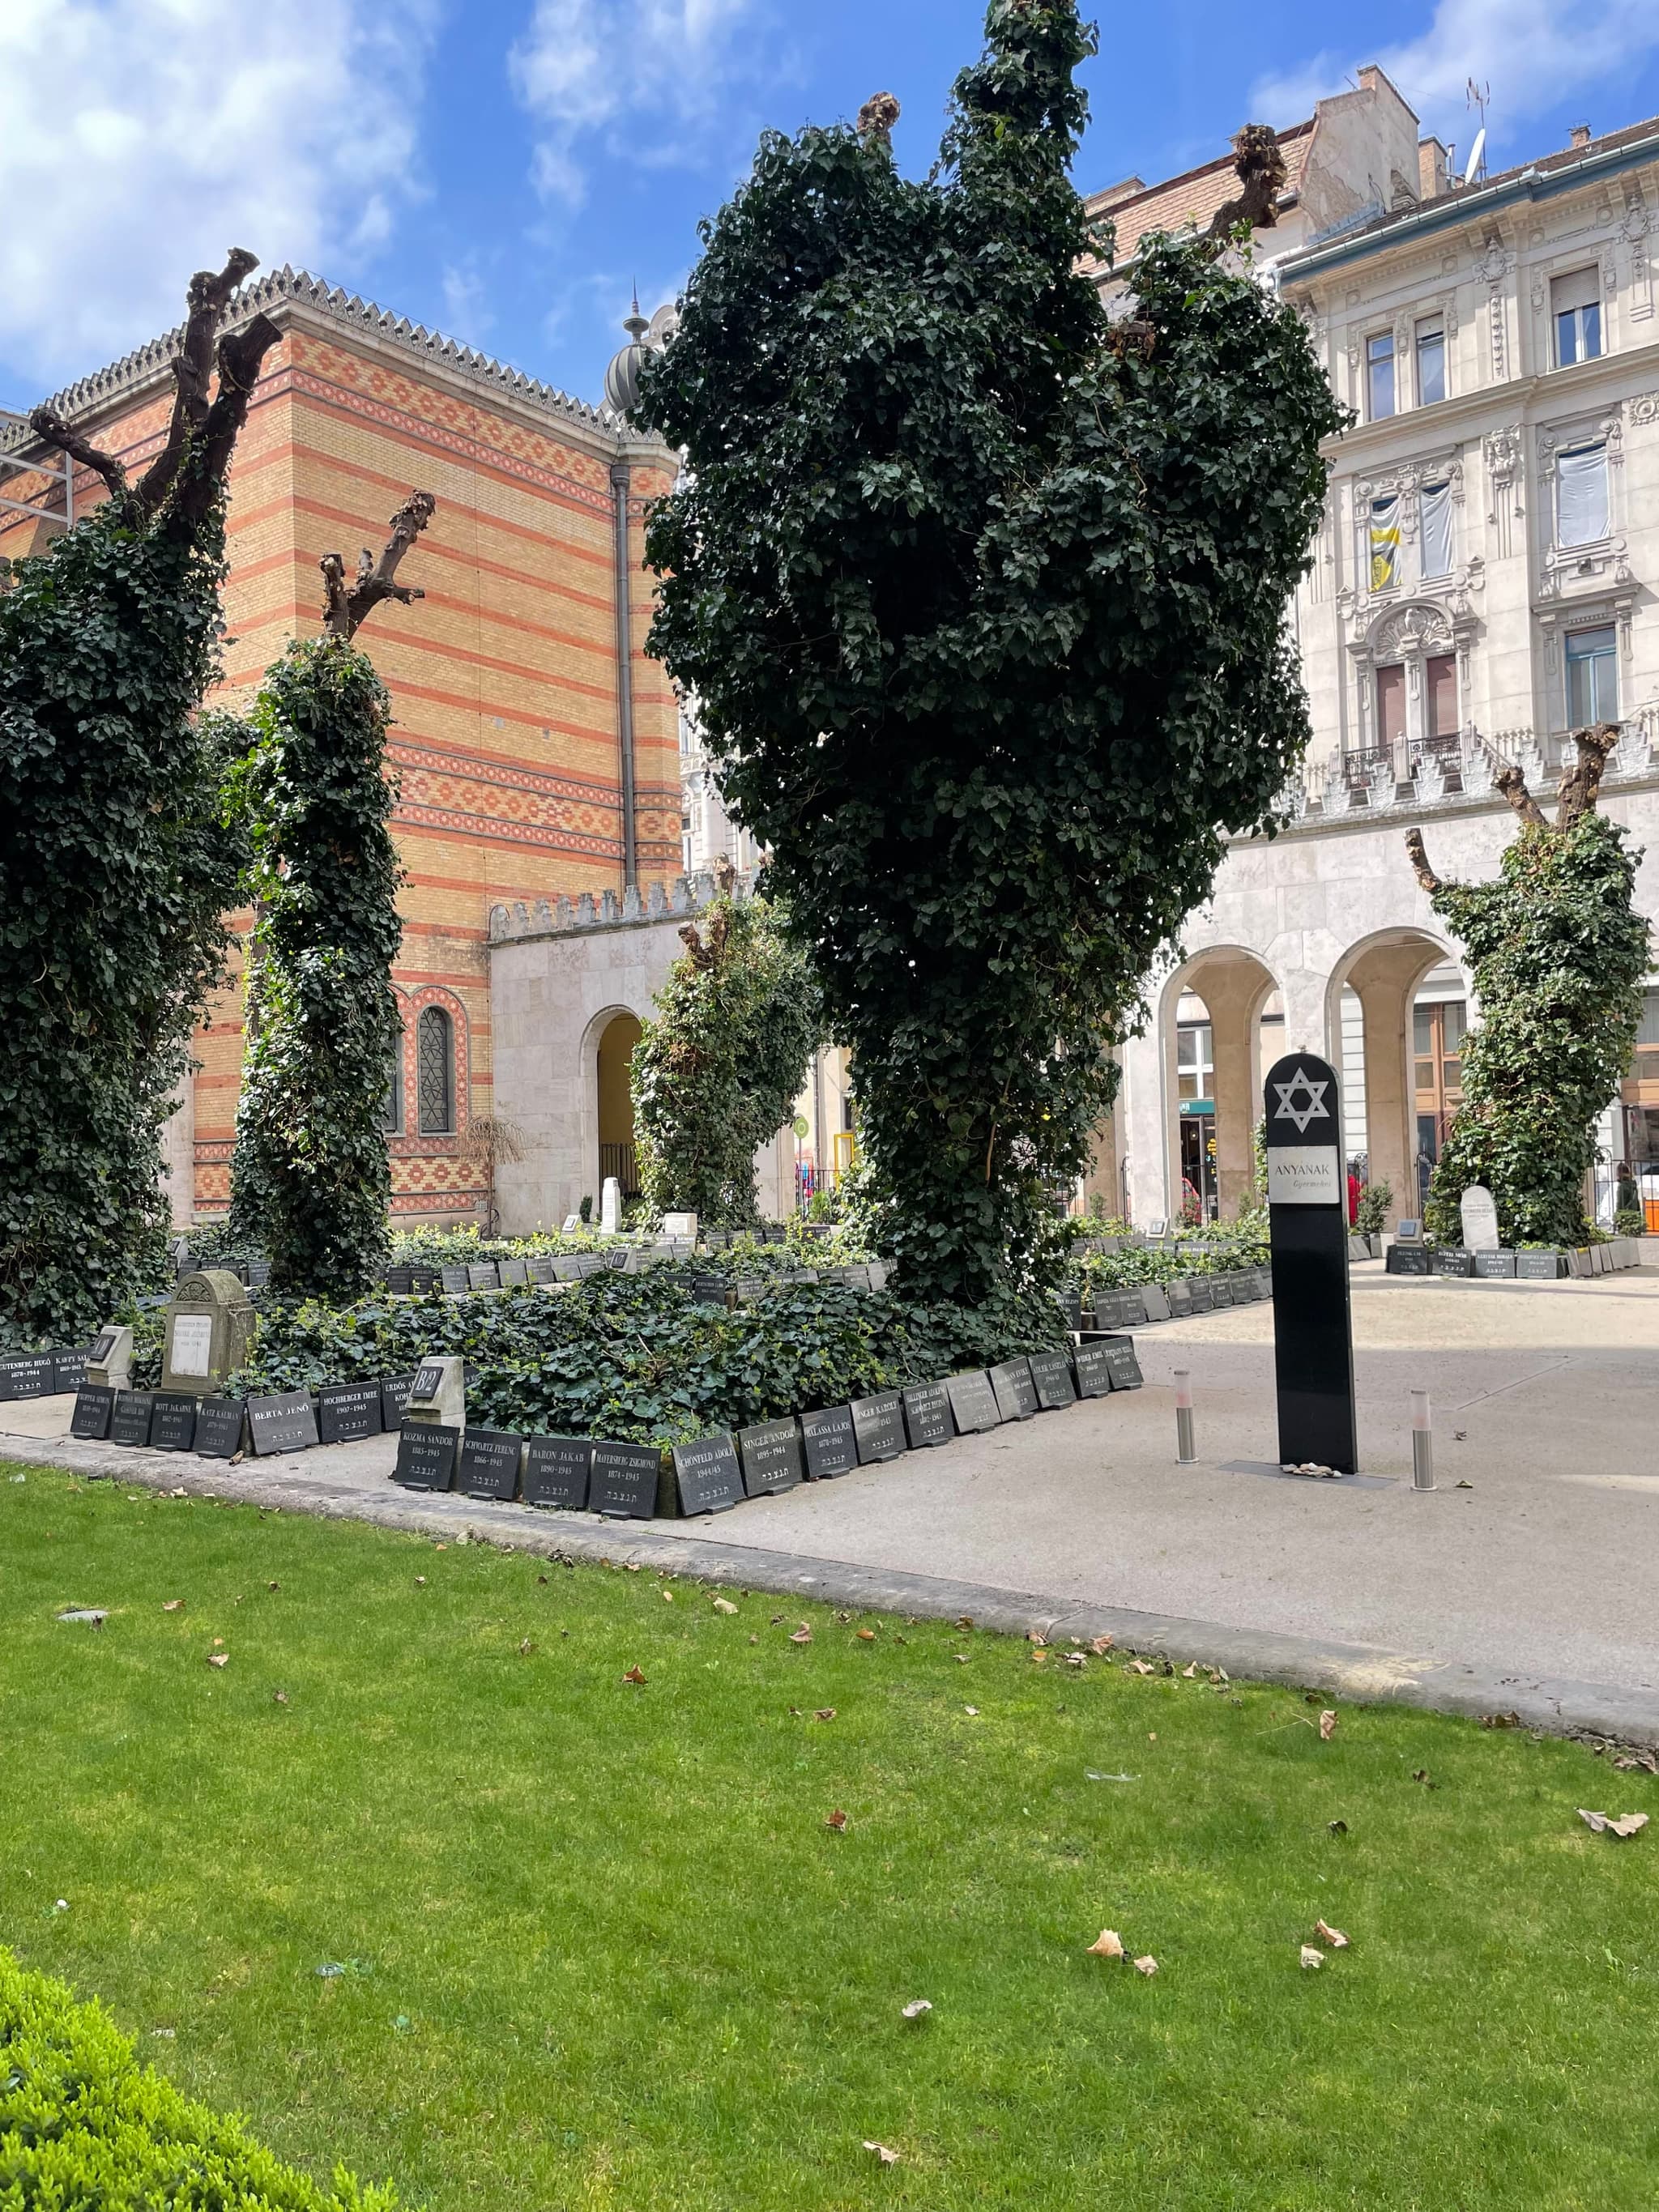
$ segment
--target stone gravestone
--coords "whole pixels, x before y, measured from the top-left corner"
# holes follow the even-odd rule
[[[190,1273],[179,1280],[167,1310],[161,1387],[168,1394],[209,1395],[244,1362],[256,1318],[246,1287],[227,1269],[206,1269]]]
[[[912,1449],[922,1449],[941,1444],[952,1439],[955,1431],[947,1386],[943,1382],[908,1385],[902,1393],[906,1426]]]
[[[198,1401],[194,1396],[183,1394],[158,1393],[153,1412],[149,1443],[152,1449],[186,1451],[193,1448],[198,1417]]]
[[[744,1489],[748,1497],[777,1493],[795,1487],[804,1480],[802,1447],[796,1423],[793,1416],[741,1429],[736,1437],[741,1457]]]
[[[84,1349],[66,1350],[59,1348],[52,1353],[53,1395],[60,1395],[77,1391],[86,1378],[85,1371],[87,1353]]]
[[[899,1391],[887,1391],[852,1401],[851,1418],[860,1464],[881,1463],[902,1455],[906,1449],[902,1395]]]
[[[1103,1356],[1110,1388],[1115,1391],[1142,1388],[1143,1379],[1133,1339],[1127,1336],[1108,1340],[1094,1348]]]
[[[1058,1410],[1074,1404],[1077,1398],[1073,1381],[1070,1356],[1063,1350],[1030,1355],[1027,1364],[1039,1404],[1044,1410]]]
[[[1558,1250],[1522,1250],[1516,1255],[1516,1276],[1522,1279],[1556,1281],[1561,1274],[1561,1256]]]
[[[560,1437],[531,1437],[526,1444],[522,1492],[526,1504],[579,1510],[586,1510],[592,1449],[592,1440]]]
[[[689,1517],[728,1510],[744,1497],[744,1478],[733,1438],[726,1435],[673,1446],[672,1455],[681,1514]]]
[[[1020,1356],[992,1367],[988,1372],[1002,1420],[1022,1421],[1034,1417],[1039,1409],[1039,1401],[1028,1359]]]
[[[40,1398],[54,1395],[54,1360],[52,1352],[10,1356],[0,1360],[0,1401]]]
[[[1476,1184],[1464,1188],[1460,1201],[1464,1248],[1474,1252],[1496,1251],[1501,1248],[1495,1201],[1488,1188]]]
[[[1396,1242],[1407,1243],[1414,1243],[1422,1242],[1422,1225],[1420,1218],[1399,1218],[1396,1222]]]
[[[589,1509],[605,1516],[650,1519],[655,1516],[661,1470],[661,1453],[657,1447],[629,1443],[599,1442],[593,1446],[590,1475]]]
[[[503,1288],[526,1286],[530,1280],[529,1264],[524,1257],[509,1257],[498,1262],[498,1278],[501,1285]]]
[[[442,1291],[447,1296],[464,1295],[471,1288],[470,1270],[465,1266],[446,1266],[439,1272]]]
[[[600,1231],[604,1235],[617,1235],[620,1231],[622,1203],[619,1181],[615,1177],[607,1177],[602,1185]]]
[[[806,1477],[812,1480],[834,1479],[854,1470],[859,1463],[854,1423],[849,1406],[805,1412],[800,1418]]]
[[[240,1400],[213,1395],[202,1401],[196,1420],[192,1449],[197,1455],[229,1460],[242,1449],[246,1416],[245,1404]]]
[[[107,1441],[117,1393],[115,1389],[84,1382],[77,1393],[71,1418],[70,1434],[76,1440]]]
[[[414,1384],[415,1376],[411,1373],[383,1378],[380,1385],[381,1425],[386,1433],[398,1432],[401,1428],[404,1412]]]
[[[501,1286],[498,1264],[493,1261],[470,1264],[466,1267],[468,1287],[472,1290],[495,1289]]]
[[[1334,1067],[1314,1054],[1296,1052],[1277,1061],[1266,1078],[1264,1093],[1279,1462],[1289,1465],[1314,1462],[1346,1474],[1358,1472],[1347,1237],[1346,1190],[1339,1085]]]
[[[1078,1395],[1085,1399],[1109,1395],[1113,1386],[1110,1362],[1108,1356],[1111,1340],[1102,1338],[1079,1346],[1073,1356]]]
[[[461,1437],[455,1487],[470,1497],[512,1500],[517,1494],[524,1440],[519,1434],[467,1427]]]
[[[112,1324],[100,1329],[88,1349],[86,1362],[86,1382],[102,1388],[115,1389],[125,1388],[129,1382],[133,1349],[133,1337],[131,1327]]]
[[[1386,1266],[1387,1272],[1396,1276],[1428,1276],[1431,1271],[1428,1249],[1421,1244],[1398,1243],[1389,1247]]]
[[[308,1389],[250,1397],[246,1402],[249,1437],[256,1456],[278,1455],[316,1446],[319,1441],[315,1405]]]
[[[392,1480],[404,1486],[431,1491],[447,1491],[452,1487],[461,1430],[453,1426],[431,1422],[402,1427]]]
[[[465,1428],[465,1360],[460,1355],[433,1355],[422,1358],[402,1413],[402,1429],[424,1425],[454,1427],[458,1431]]]
[[[1481,1249],[1476,1251],[1474,1263],[1475,1277],[1485,1279],[1513,1279],[1516,1274],[1516,1255],[1513,1250],[1500,1249],[1495,1250]]]
[[[381,1401],[381,1384],[377,1381],[321,1385],[319,1390],[319,1431],[321,1443],[332,1444],[366,1438],[382,1433],[384,1425]]]
[[[155,1395],[154,1392],[123,1390],[116,1394],[111,1422],[110,1438],[113,1443],[128,1446],[148,1446]]]
[[[988,1431],[1000,1424],[1003,1417],[989,1379],[984,1370],[969,1370],[951,1377],[947,1383],[951,1409],[957,1431],[963,1434]]]

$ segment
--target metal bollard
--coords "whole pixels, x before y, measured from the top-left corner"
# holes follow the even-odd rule
[[[1193,1396],[1190,1370],[1173,1370],[1173,1378],[1176,1395],[1177,1442],[1177,1459],[1179,1463],[1194,1463],[1196,1458],[1194,1424]]]
[[[1412,1417],[1413,1468],[1413,1488],[1419,1491],[1436,1490],[1430,1396],[1426,1390],[1413,1390],[1410,1394]]]

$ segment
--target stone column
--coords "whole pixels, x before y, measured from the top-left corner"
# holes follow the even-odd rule
[[[1409,1030],[1414,992],[1419,981],[1438,957],[1437,949],[1420,940],[1373,947],[1357,959],[1346,979],[1361,1002],[1364,1051],[1367,1135],[1370,1180],[1389,1182],[1395,1192],[1396,1212],[1412,1216],[1416,1211],[1414,1085]]]
[[[1174,1008],[1179,992],[1154,994],[1158,1012],[1145,1034],[1127,1040],[1122,1048],[1123,1079],[1117,1108],[1120,1139],[1127,1144],[1131,1218],[1142,1230],[1153,1219],[1169,1219],[1178,1212],[1178,1176],[1172,1181],[1170,1123],[1174,1115]]]

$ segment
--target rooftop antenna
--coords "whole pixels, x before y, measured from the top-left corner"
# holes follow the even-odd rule
[[[1486,173],[1484,158],[1486,137],[1486,110],[1491,99],[1491,82],[1480,83],[1471,76],[1467,80],[1466,106],[1474,107],[1480,114],[1480,125],[1471,149],[1463,179],[1465,185],[1485,178]]]

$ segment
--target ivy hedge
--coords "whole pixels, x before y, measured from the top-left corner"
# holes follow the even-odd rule
[[[193,2212],[396,2212],[398,2200],[390,2188],[363,2187],[342,2167],[326,2189],[283,2164],[252,2138],[239,2122],[186,2097],[160,2074],[140,2063],[131,2043],[99,2004],[79,2001],[61,1981],[23,1970],[10,1954],[0,1949],[0,2204],[26,2212],[157,2212],[163,2207]]]

